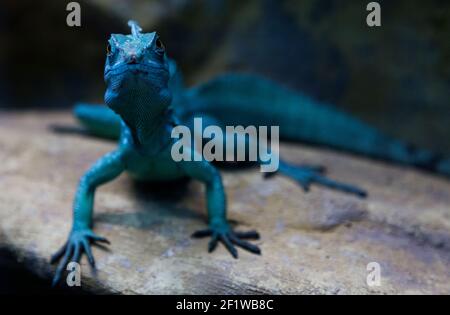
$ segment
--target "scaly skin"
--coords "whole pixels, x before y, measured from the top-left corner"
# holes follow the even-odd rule
[[[109,242],[104,238],[92,232],[92,216],[95,191],[97,187],[112,180],[125,171],[129,172],[133,177],[146,180],[168,180],[183,177],[189,177],[200,181],[205,184],[209,227],[205,230],[194,233],[194,237],[211,236],[209,251],[213,251],[219,242],[223,243],[236,259],[238,255],[235,244],[255,254],[260,254],[260,248],[244,240],[259,238],[257,231],[243,232],[234,232],[226,219],[226,198],[220,174],[215,167],[206,161],[178,162],[173,161],[170,152],[173,140],[170,135],[174,119],[168,109],[172,99],[172,94],[169,88],[169,62],[159,37],[155,32],[142,34],[138,25],[131,21],[132,35],[113,34],[109,41],[107,58],[105,68],[105,79],[107,86],[105,97],[105,103],[121,117],[121,133],[118,149],[99,159],[81,179],[75,196],[73,208],[73,225],[67,241],[63,247],[51,257],[51,263],[60,260],[53,281],[54,285],[59,282],[63,271],[68,262],[73,261],[79,262],[83,251],[87,255],[89,263],[95,268],[95,262],[90,248],[91,242]]]
[[[202,117],[206,123],[222,126],[231,125],[279,125],[281,139],[300,140],[327,145],[353,152],[425,168],[450,175],[450,162],[438,158],[427,151],[413,149],[401,142],[385,136],[373,128],[346,114],[313,101],[303,95],[285,89],[270,81],[257,77],[241,75],[226,75],[191,89],[186,89],[174,62],[167,57],[163,46],[156,33],[143,33],[135,22],[130,21],[132,35],[112,34],[109,43],[104,75],[107,86],[105,100],[107,107],[78,105],[74,113],[91,133],[102,137],[119,139],[119,145],[117,149],[98,160],[80,180],[73,207],[73,226],[66,243],[52,258],[52,262],[60,261],[53,281],[55,285],[60,279],[64,268],[69,261],[79,261],[84,251],[92,267],[96,265],[90,248],[91,242],[108,242],[105,238],[92,233],[92,215],[95,190],[101,185],[112,180],[125,171],[137,179],[155,181],[190,177],[205,184],[208,216],[208,228],[194,233],[194,237],[212,237],[208,245],[211,253],[220,241],[236,259],[238,255],[235,245],[256,254],[260,254],[260,249],[244,239],[259,239],[257,231],[235,232],[229,225],[226,215],[226,198],[220,174],[214,166],[205,160],[174,162],[170,153],[172,142],[171,129],[178,124],[190,125],[194,117]],[[290,177],[307,190],[312,183],[362,196],[367,194],[357,187],[334,181],[324,176],[322,167],[316,166],[294,165],[281,161],[278,173]],[[191,148],[192,155],[198,154]]]

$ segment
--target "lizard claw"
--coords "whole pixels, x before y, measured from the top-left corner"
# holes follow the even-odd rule
[[[211,239],[208,245],[208,252],[214,251],[220,241],[226,248],[234,258],[238,258],[238,251],[234,245],[238,246],[252,253],[257,254],[261,254],[261,251],[259,247],[244,240],[245,239],[252,239],[254,240],[259,239],[259,233],[255,231],[241,232],[236,232],[231,229],[226,223],[224,226],[202,230],[196,232],[192,234],[192,237],[201,238],[211,236]]]
[[[53,264],[60,260],[60,262],[55,272],[55,275],[52,282],[52,286],[56,286],[61,279],[62,273],[69,262],[80,262],[83,251],[85,253],[92,268],[95,268],[95,260],[91,250],[90,243],[97,242],[102,242],[107,244],[111,243],[105,238],[97,235],[89,229],[84,229],[82,230],[72,230],[67,241],[50,259],[50,263]]]

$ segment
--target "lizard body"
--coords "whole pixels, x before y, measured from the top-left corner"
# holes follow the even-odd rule
[[[188,176],[205,184],[208,216],[208,228],[194,233],[195,237],[211,237],[208,248],[211,253],[220,241],[236,259],[238,255],[235,245],[256,254],[260,254],[260,249],[245,239],[258,239],[257,231],[241,232],[234,231],[228,223],[226,215],[226,198],[220,174],[215,166],[203,159],[176,162],[171,158],[170,149],[174,141],[171,137],[171,129],[178,124],[190,125],[194,117],[202,117],[210,124],[225,125],[279,125],[282,139],[299,140],[327,145],[357,153],[423,167],[450,175],[450,164],[448,160],[439,159],[429,151],[412,149],[403,143],[385,136],[373,128],[348,115],[325,105],[319,104],[299,93],[291,91],[263,78],[246,75],[225,75],[202,85],[190,89],[186,88],[174,61],[168,58],[157,33],[142,33],[137,23],[130,21],[131,35],[112,34],[108,45],[104,76],[106,84],[105,101],[107,106],[76,105],[75,114],[86,128],[92,133],[105,138],[118,139],[118,148],[99,159],[81,178],[74,200],[73,211],[73,226],[67,241],[60,250],[52,256],[51,262],[60,261],[54,279],[54,285],[58,282],[68,261],[79,261],[84,251],[91,265],[96,264],[90,248],[91,242],[108,242],[105,238],[95,234],[92,229],[92,217],[95,189],[126,171],[133,177],[140,180],[170,180]],[[297,166],[281,161],[278,173],[294,178],[305,190],[313,183],[362,196],[366,193],[359,188],[332,180],[324,176],[320,167],[310,166]],[[190,154],[197,155],[195,150],[191,149]]]

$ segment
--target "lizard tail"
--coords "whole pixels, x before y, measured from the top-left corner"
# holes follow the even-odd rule
[[[196,114],[205,114],[216,118],[225,125],[232,125],[279,126],[281,139],[312,143],[335,148],[371,157],[414,166],[450,176],[450,161],[428,150],[416,148],[404,142],[385,135],[378,130],[344,112],[332,106],[318,102],[306,96],[283,87],[278,84],[267,79],[252,75],[236,74],[226,74],[218,77],[208,82],[190,89],[186,91],[184,107],[178,111],[184,116]]]
[[[102,105],[91,105],[83,103],[79,103],[75,105],[73,112],[75,116],[86,129],[90,133],[96,136],[104,138],[113,139],[117,139],[120,137],[121,119],[118,115],[114,113],[111,109],[106,106]]]

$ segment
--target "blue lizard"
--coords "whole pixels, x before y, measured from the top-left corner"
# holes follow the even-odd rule
[[[205,125],[217,125],[223,127],[230,125],[280,126],[281,139],[306,141],[329,146],[369,156],[417,166],[450,175],[450,161],[442,159],[428,151],[415,149],[402,142],[390,138],[360,121],[327,105],[320,104],[305,96],[282,87],[266,79],[250,75],[227,74],[193,88],[186,88],[174,61],[167,57],[164,46],[156,32],[144,33],[136,22],[130,20],[131,35],[112,34],[108,43],[104,76],[107,87],[104,99],[107,106],[77,105],[74,111],[77,118],[93,135],[120,140],[118,147],[98,160],[81,178],[74,200],[73,209],[73,226],[65,245],[50,258],[52,263],[59,261],[53,283],[58,282],[68,261],[79,261],[84,251],[90,264],[95,268],[95,262],[90,247],[92,242],[109,242],[92,231],[92,216],[95,191],[97,187],[112,180],[125,171],[138,180],[171,180],[183,177],[195,179],[205,184],[208,216],[208,228],[194,233],[194,237],[211,237],[208,248],[211,253],[220,241],[236,259],[238,255],[235,245],[256,254],[261,254],[259,247],[245,240],[260,238],[256,231],[241,232],[233,230],[226,218],[226,198],[220,172],[207,160],[175,162],[171,156],[171,146],[175,141],[171,136],[172,128],[180,124],[192,126],[193,117],[202,117]],[[362,196],[367,195],[364,191],[354,186],[334,181],[323,175],[323,169],[317,166],[295,165],[280,161],[278,173],[294,179],[306,190],[313,183]],[[189,154],[199,154],[192,148]],[[254,141],[247,138],[243,141]]]

